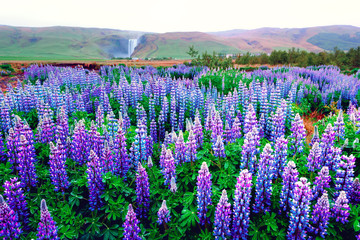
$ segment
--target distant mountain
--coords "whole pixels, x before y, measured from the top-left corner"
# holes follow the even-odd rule
[[[265,52],[269,53],[274,50],[294,48],[316,52],[333,49],[337,47],[344,50],[354,47],[360,46],[360,27],[341,25],[304,28],[262,28],[250,30],[233,30],[217,32],[186,32],[152,33],[93,28],[65,27],[55,27],[37,28],[0,26],[0,59],[84,59],[108,59],[114,57],[129,57],[129,39],[138,39],[138,44],[131,56],[142,58],[167,57],[180,58],[188,58],[187,51],[192,44],[201,53],[206,51],[210,53],[215,52],[224,54],[245,52],[249,51],[255,53]]]

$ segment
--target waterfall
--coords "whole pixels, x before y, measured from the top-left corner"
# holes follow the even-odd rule
[[[131,57],[131,55],[134,51],[135,47],[136,49],[137,43],[137,39],[129,39],[128,44],[128,57]]]

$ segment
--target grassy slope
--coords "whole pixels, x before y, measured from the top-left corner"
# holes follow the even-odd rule
[[[320,33],[308,39],[307,41],[312,44],[320,47],[326,50],[332,50],[336,47],[337,47],[342,50],[347,50],[350,48],[348,47],[355,48],[359,46],[360,46],[360,31],[356,36],[352,37],[348,35],[344,34],[328,33]]]
[[[190,46],[194,45],[195,49],[196,49],[201,53],[207,51],[208,53],[212,53],[214,51],[218,53],[238,53],[241,51],[236,48],[219,43],[211,41],[197,41],[195,42],[187,41],[180,39],[175,40],[167,40],[165,44],[158,41],[156,43],[158,47],[157,51],[153,52],[149,57],[171,57],[183,59],[189,58],[189,56],[186,52],[188,51]]]
[[[100,59],[109,58],[110,54],[103,50],[106,46],[110,46],[114,43],[109,42],[106,38],[110,36],[116,39],[132,38],[136,33],[122,31],[102,29],[71,28],[65,27],[61,27],[45,28],[41,29],[37,28],[24,28],[0,27],[0,59],[20,59],[18,60],[35,59],[43,60],[52,59],[56,60],[77,59]]]

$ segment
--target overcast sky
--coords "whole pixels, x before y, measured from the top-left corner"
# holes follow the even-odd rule
[[[43,26],[68,26],[93,27],[154,32],[187,31],[218,31],[236,29],[251,29],[265,27],[278,27],[282,28],[305,27],[329,25],[347,25],[360,26],[360,0],[239,0],[129,0],[125,1],[121,0],[62,0],[58,1],[46,0],[19,0],[15,1],[7,0],[1,3],[0,24],[5,25],[42,27]]]

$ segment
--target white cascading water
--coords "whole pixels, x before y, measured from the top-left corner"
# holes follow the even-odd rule
[[[129,39],[128,44],[128,57],[131,57],[131,55],[134,51],[135,47],[136,49],[137,43],[137,39]]]

